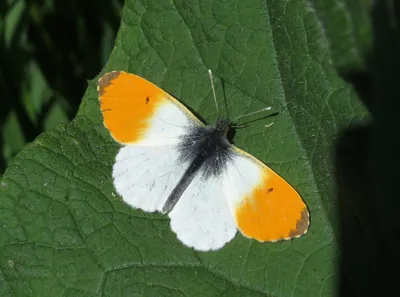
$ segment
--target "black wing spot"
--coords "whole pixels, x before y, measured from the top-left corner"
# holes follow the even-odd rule
[[[270,188],[267,190],[267,194],[273,192],[274,188]]]
[[[145,102],[145,104],[148,104],[150,102],[150,98],[148,97],[146,97]]]

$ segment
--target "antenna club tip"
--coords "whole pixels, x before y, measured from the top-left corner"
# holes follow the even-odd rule
[[[271,110],[273,108],[269,106],[270,107],[267,107],[263,110]]]

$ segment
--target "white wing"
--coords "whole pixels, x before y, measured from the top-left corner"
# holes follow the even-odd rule
[[[178,239],[186,245],[200,251],[215,250],[221,248],[228,242],[234,238],[237,230],[235,221],[229,209],[228,204],[224,196],[221,181],[213,176],[203,178],[202,170],[200,170],[181,197],[169,215],[171,219],[171,228],[177,235]]]
[[[136,144],[129,144],[121,148],[117,155],[113,170],[114,185],[117,191],[126,203],[135,208],[139,208],[147,212],[161,211],[163,205],[189,165],[188,161],[183,161],[179,160],[180,155],[178,146],[186,135],[190,132],[192,128],[199,126],[198,122],[194,121],[179,107],[172,102],[159,107],[156,113],[150,120],[150,128]]]
[[[114,185],[117,191],[126,203],[135,208],[139,208],[147,212],[161,211],[162,207],[169,195],[176,185],[189,164],[179,164],[178,159],[179,156],[176,147],[172,146],[162,147],[146,147],[134,145],[130,145],[122,147],[117,155],[113,170]]]
[[[178,103],[171,100],[167,100],[166,103],[160,105],[157,109],[152,117],[147,120],[149,124],[149,129],[143,133],[142,138],[134,145],[157,146],[171,146],[179,144],[186,135],[195,127],[204,126],[196,118],[182,107],[178,105]],[[163,158],[168,156],[164,155]]]

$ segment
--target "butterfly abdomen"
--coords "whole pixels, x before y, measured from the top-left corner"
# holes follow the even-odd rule
[[[201,170],[202,178],[206,179],[213,176],[216,177],[222,173],[228,157],[230,144],[223,133],[211,126],[204,127],[200,127],[193,131],[183,138],[180,148],[181,155],[180,162],[184,163],[189,161],[190,165],[183,175],[173,191],[172,191],[163,207],[163,212],[167,212],[171,211],[196,174]]]

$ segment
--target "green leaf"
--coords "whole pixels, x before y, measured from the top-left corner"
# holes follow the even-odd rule
[[[4,175],[0,186],[0,296],[297,296],[334,296],[336,283],[337,239],[336,207],[332,169],[331,148],[337,132],[366,113],[350,88],[338,75],[333,67],[332,53],[336,53],[335,43],[330,43],[319,15],[340,4],[339,0],[324,8],[313,8],[301,1],[198,1],[126,0],[120,31],[108,64],[102,73],[112,70],[125,70],[145,77],[183,101],[210,124],[216,119],[216,113],[207,72],[208,67],[214,71],[218,98],[221,107],[224,101],[223,82],[229,115],[233,117],[270,105],[279,115],[253,122],[248,128],[236,131],[235,143],[269,165],[291,183],[300,193],[309,207],[311,218],[310,232],[299,239],[278,243],[261,243],[247,239],[240,235],[222,249],[215,252],[199,253],[182,245],[170,229],[167,216],[130,209],[116,194],[112,184],[111,169],[118,147],[103,126],[96,91],[96,79],[91,81],[75,120],[40,136],[16,157]],[[342,30],[346,24],[332,21],[330,26]],[[349,54],[355,45],[345,41]],[[272,121],[273,127],[265,128]]]

